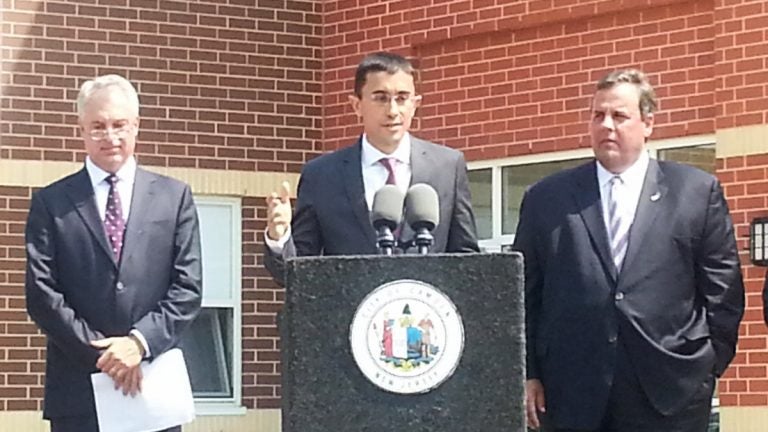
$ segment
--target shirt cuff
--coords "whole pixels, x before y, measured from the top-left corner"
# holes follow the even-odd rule
[[[151,355],[149,347],[147,342],[144,336],[137,329],[133,329],[128,333],[131,335],[137,338],[143,347],[144,349],[144,358],[149,358]]]
[[[272,253],[278,255],[282,254],[282,252],[291,234],[291,229],[292,228],[288,227],[285,233],[280,239],[276,240],[271,239],[267,234],[267,230],[264,231],[265,245],[270,249]]]

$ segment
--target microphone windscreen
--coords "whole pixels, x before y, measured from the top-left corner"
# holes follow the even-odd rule
[[[395,185],[385,185],[375,193],[370,214],[370,219],[374,229],[378,230],[382,226],[387,226],[392,230],[396,229],[402,219],[404,195]]]
[[[415,230],[423,227],[432,230],[439,222],[439,200],[437,192],[430,185],[421,183],[410,187],[405,198],[406,218],[407,223]]]

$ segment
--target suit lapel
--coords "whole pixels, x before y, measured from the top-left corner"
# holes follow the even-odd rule
[[[577,179],[574,185],[573,195],[577,201],[580,211],[580,215],[585,225],[592,242],[594,248],[603,266],[614,282],[617,280],[617,272],[611,257],[608,237],[603,216],[602,205],[596,170],[596,162],[591,162],[580,167],[577,175]]]
[[[432,184],[430,175],[433,173],[433,162],[431,156],[428,151],[428,146],[424,145],[424,141],[411,136],[411,150],[410,154],[411,176],[411,181],[409,187],[418,184]],[[403,220],[400,236],[401,239],[413,239],[414,233],[410,226]]]
[[[154,192],[153,184],[156,180],[154,176],[141,168],[137,168],[134,183],[130,207],[130,211],[127,222],[122,253],[122,261],[125,262],[131,257],[137,244],[142,244],[138,241],[144,232],[144,228],[148,223],[147,218],[151,213],[155,196]]]
[[[362,178],[361,157],[361,139],[346,151],[343,158],[343,181],[348,200],[355,217],[366,236],[369,244],[376,244],[375,234],[372,228],[368,209],[365,197],[364,183]]]
[[[91,181],[86,169],[84,167],[73,179],[68,185],[66,193],[80,216],[96,242],[101,247],[103,251],[111,260],[114,265],[117,266],[114,255],[108,242],[104,226],[97,207],[93,188]]]
[[[667,187],[664,181],[662,172],[657,161],[652,158],[649,163],[644,183],[641,192],[636,212],[629,234],[629,240],[627,248],[627,252],[622,265],[622,272],[630,268],[633,260],[640,253],[642,244],[645,239],[653,237],[649,233],[659,212],[663,205],[667,192]]]

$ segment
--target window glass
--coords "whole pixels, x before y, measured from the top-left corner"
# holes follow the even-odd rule
[[[658,159],[663,160],[674,161],[691,165],[714,175],[716,170],[716,157],[714,144],[697,146],[667,149],[658,150]]]
[[[184,353],[194,397],[219,398],[229,398],[233,396],[232,377],[232,308],[204,308],[184,334],[180,345]]]
[[[469,171],[468,175],[471,194],[473,211],[476,219],[478,239],[487,239],[493,237],[492,228],[492,170],[489,168]]]
[[[575,159],[540,163],[524,165],[518,165],[502,167],[502,173],[501,177],[502,185],[502,235],[514,234],[518,224],[520,204],[527,188],[536,182],[549,175],[565,169],[577,166],[592,159],[593,158],[585,158],[581,159]]]

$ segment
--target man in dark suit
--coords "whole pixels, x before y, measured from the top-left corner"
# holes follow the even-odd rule
[[[526,401],[529,426],[550,431],[608,431],[635,432],[706,431],[715,379],[723,373],[735,353],[739,324],[744,310],[744,291],[733,227],[721,188],[715,177],[689,166],[650,159],[644,145],[652,130],[656,95],[644,74],[634,69],[611,73],[599,82],[591,106],[590,135],[596,161],[547,177],[530,188],[523,199],[515,245],[525,256],[527,363]]]
[[[141,360],[154,358],[177,345],[183,332],[199,312],[201,301],[201,255],[197,213],[189,187],[181,182],[138,168],[133,155],[138,127],[139,98],[130,82],[117,75],[106,75],[84,83],[78,97],[79,121],[87,155],[83,169],[44,188],[33,195],[26,231],[27,268],[25,289],[28,313],[47,336],[47,359],[44,406],[44,417],[50,420],[52,432],[97,432],[98,428],[90,375],[100,370],[112,377],[117,388],[134,395],[141,390]]]
[[[364,133],[354,145],[322,156],[308,163],[303,170],[298,189],[296,212],[292,216],[288,193],[288,185],[284,184],[280,192],[267,197],[268,215],[266,266],[278,282],[282,281],[283,259],[292,256],[314,255],[377,254],[376,236],[369,220],[369,213],[375,193],[386,183],[395,184],[404,192],[413,184],[424,183],[431,185],[438,193],[440,205],[439,225],[434,229],[432,252],[473,252],[478,251],[465,162],[462,154],[458,151],[412,137],[408,131],[422,96],[415,94],[414,68],[404,57],[390,53],[374,53],[364,58],[356,70],[354,92],[349,98],[354,111],[362,120]],[[400,239],[409,239],[413,232],[406,225],[400,233]]]

